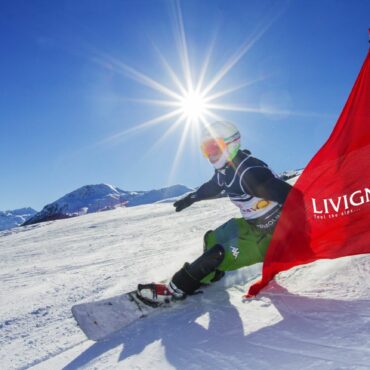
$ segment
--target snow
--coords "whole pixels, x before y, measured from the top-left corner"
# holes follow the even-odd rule
[[[229,273],[225,279],[204,290],[204,294],[193,297],[195,303],[182,310],[181,305],[165,314],[142,320],[104,342],[95,343],[86,339],[73,320],[70,310],[74,304],[110,297],[134,288],[138,282],[144,283],[168,278],[186,261],[191,261],[201,253],[203,233],[234,217],[239,217],[238,210],[225,198],[196,203],[180,213],[175,213],[171,204],[163,203],[116,209],[108,212],[88,214],[80,217],[15,228],[0,234],[0,363],[2,369],[251,369],[370,369],[370,254],[331,260],[323,260],[282,273],[256,298],[243,302],[242,295],[260,272],[260,265]]]

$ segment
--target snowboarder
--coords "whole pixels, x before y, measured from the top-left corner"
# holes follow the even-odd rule
[[[172,278],[169,284],[156,283],[139,285],[137,291],[138,297],[147,303],[157,305],[174,300],[181,300],[197,291],[202,284],[207,284],[217,281],[223,277],[225,272],[254,264],[263,261],[275,226],[280,215],[283,203],[292,187],[275,175],[266,163],[252,156],[249,150],[240,150],[240,132],[234,125],[228,122],[216,122],[204,128],[201,137],[201,149],[204,155],[216,170],[213,177],[195,191],[174,203],[175,210],[179,212],[196,202],[218,196],[221,192],[225,192],[231,201],[240,208],[243,218],[233,218],[214,230],[208,231],[204,237],[204,253],[197,259],[191,263],[186,263]]]

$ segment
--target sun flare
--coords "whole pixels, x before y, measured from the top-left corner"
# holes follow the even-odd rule
[[[185,118],[190,119],[194,123],[198,123],[202,120],[204,120],[204,117],[207,112],[207,107],[206,102],[202,95],[195,91],[190,91],[185,94],[180,100],[180,108]]]

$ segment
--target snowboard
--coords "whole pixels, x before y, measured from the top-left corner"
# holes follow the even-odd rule
[[[80,328],[88,338],[94,341],[102,341],[116,332],[141,319],[159,313],[175,303],[165,304],[155,307],[153,307],[145,303],[138,298],[135,290],[127,293],[98,301],[89,302],[75,305],[72,308],[72,313]]]
[[[156,306],[151,304],[145,303],[145,300],[139,299],[135,290],[102,300],[83,303],[72,306],[72,314],[78,325],[88,339],[98,342],[103,341],[130,325],[142,319],[160,314],[166,312],[180,309],[186,309],[200,303],[199,295],[203,296],[204,288],[209,289],[207,285],[203,285],[201,290],[196,291],[194,294],[190,295],[184,300],[178,300]]]

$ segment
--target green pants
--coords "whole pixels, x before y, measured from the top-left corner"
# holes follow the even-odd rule
[[[266,233],[261,231],[254,226],[250,224],[244,218],[234,218],[214,230],[207,232],[204,238],[204,252],[218,244],[222,245],[225,252],[225,256],[222,262],[217,268],[217,270],[224,271],[229,271],[254,264],[259,262],[263,262],[272,234]],[[216,273],[213,272],[202,279],[202,283],[209,283],[214,277]]]

